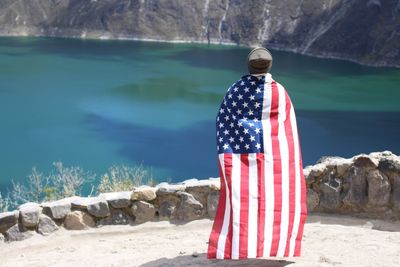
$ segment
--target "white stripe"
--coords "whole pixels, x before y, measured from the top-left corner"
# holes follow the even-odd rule
[[[256,153],[252,153],[248,155],[249,163],[249,201],[248,224],[248,258],[255,258],[257,255],[257,243],[258,215],[257,217],[258,211],[258,181],[257,162]]]
[[[274,185],[273,164],[272,145],[271,134],[270,113],[272,97],[271,90],[271,79],[266,79],[264,86],[263,106],[262,115],[263,138],[264,150],[264,166],[265,174],[264,172],[265,198],[265,213],[264,242],[264,247],[263,256],[266,257],[270,256],[271,247],[272,241],[273,229],[274,207]]]
[[[280,228],[280,237],[278,250],[277,255],[279,257],[283,257],[285,252],[288,234],[289,214],[289,152],[287,138],[285,130],[286,112],[286,101],[285,90],[278,82],[277,84],[279,95],[279,117],[278,115],[279,127],[278,136],[280,149],[282,176],[282,182],[281,186],[282,190],[282,196],[281,221]]]
[[[300,204],[301,184],[301,180],[300,171],[299,145],[297,124],[296,119],[295,112],[293,106],[291,106],[290,117],[294,143],[294,151],[295,173],[295,210],[293,228],[290,241],[289,257],[292,257],[294,255],[295,243],[296,238],[298,233],[300,222],[301,202]]]
[[[239,259],[239,245],[240,223],[240,206],[241,202],[240,199],[240,195],[241,183],[240,185],[241,177],[241,157],[240,159],[241,154],[232,154],[232,182],[231,180],[232,186],[232,209],[233,215],[232,220],[233,224],[232,247],[232,253],[231,255],[232,259]]]
[[[223,178],[222,176],[221,178],[225,184],[226,192],[226,199],[225,203],[226,203],[223,223],[220,235],[219,236],[217,250],[217,256],[216,254],[217,259],[224,259],[225,246],[228,230],[230,218],[230,201],[229,196],[230,194],[228,185],[226,179],[224,160],[224,155],[223,153],[218,155],[219,157],[219,161],[221,166]]]

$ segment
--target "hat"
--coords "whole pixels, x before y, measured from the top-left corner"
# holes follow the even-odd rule
[[[268,73],[271,68],[273,59],[271,54],[266,48],[260,47],[256,47],[249,53],[248,58],[248,69],[250,74],[255,74]]]

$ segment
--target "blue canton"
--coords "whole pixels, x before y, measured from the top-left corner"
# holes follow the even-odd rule
[[[263,153],[264,150],[262,136],[262,112],[265,75],[259,79],[251,75],[245,75],[229,88],[222,102],[216,119],[217,135],[217,148],[218,154],[223,153]]]

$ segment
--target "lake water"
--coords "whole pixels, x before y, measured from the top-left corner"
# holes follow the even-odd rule
[[[53,161],[62,161],[66,166],[77,165],[100,174],[113,164],[143,165],[150,169],[155,179],[178,181],[190,178],[205,178],[218,176],[216,160],[214,122],[221,99],[229,86],[246,72],[245,60],[249,49],[240,47],[154,43],[126,41],[84,40],[58,38],[4,37],[0,39],[0,192],[11,186],[11,180],[24,181],[34,165],[44,173],[50,171]],[[335,155],[347,157],[360,153],[385,150],[400,154],[400,69],[366,67],[344,61],[314,58],[290,53],[273,51],[274,61],[272,72],[273,77],[285,86],[294,104],[297,115],[304,165],[312,164],[322,156]]]

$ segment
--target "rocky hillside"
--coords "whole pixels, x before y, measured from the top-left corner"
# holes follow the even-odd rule
[[[104,38],[126,38],[212,42],[227,42],[248,45],[263,44],[269,47],[317,56],[343,58],[357,61],[361,63],[380,66],[400,66],[400,0],[303,0],[299,1],[281,0],[255,0],[251,1],[229,0],[109,0],[105,1],[93,0],[1,0],[0,5],[0,35],[38,35]]]

